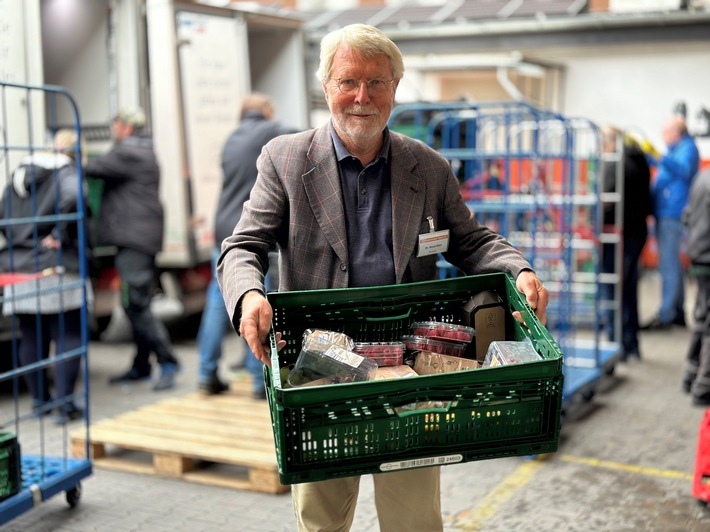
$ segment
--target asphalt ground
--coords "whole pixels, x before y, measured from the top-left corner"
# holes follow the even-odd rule
[[[442,470],[442,506],[446,531],[630,531],[697,532],[710,530],[710,509],[691,495],[699,423],[705,410],[694,406],[680,388],[690,330],[677,327],[664,332],[644,332],[641,337],[641,359],[615,365],[611,374],[605,375],[591,401],[577,396],[565,409],[558,452],[536,457],[504,458],[446,466]],[[184,481],[94,468],[93,474],[82,481],[82,495],[78,506],[70,508],[61,493],[8,522],[3,531],[192,531],[286,532],[296,530],[289,494],[273,495],[189,483]],[[176,349],[183,366],[176,389],[155,393],[148,382],[116,387],[106,384],[109,377],[128,368],[133,348],[119,325],[100,341],[90,343],[89,378],[91,421],[98,421],[171,396],[191,395],[196,389],[197,348],[189,326],[171,328]],[[378,530],[374,506],[371,476],[362,480],[353,532]],[[657,307],[659,282],[653,271],[641,278],[641,318],[650,319]],[[62,452],[67,433],[51,426],[34,441],[23,443],[23,449],[45,448]],[[224,374],[242,359],[241,340],[232,334],[225,343]],[[0,405],[4,415],[12,408],[11,397],[1,396]],[[242,373],[235,373],[232,386],[249,386]],[[688,283],[686,308],[690,317],[694,291]]]

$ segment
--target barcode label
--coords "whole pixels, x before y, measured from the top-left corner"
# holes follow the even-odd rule
[[[459,454],[458,454],[444,456],[423,458],[398,462],[390,462],[380,464],[379,469],[384,472],[413,468],[439,465],[443,465],[460,462],[463,460],[463,456]]]
[[[339,346],[333,345],[325,352],[325,355],[336,361],[354,368],[358,368],[364,359],[365,358],[353,352],[351,352]]]

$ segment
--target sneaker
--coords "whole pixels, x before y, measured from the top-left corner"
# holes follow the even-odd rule
[[[229,385],[221,380],[216,375],[207,381],[201,381],[198,386],[199,391],[204,395],[216,395],[229,390]]]
[[[113,377],[109,379],[109,385],[123,384],[133,382],[142,381],[150,379],[150,370],[146,373],[140,371],[133,367],[130,370],[123,374]]]
[[[693,395],[692,398],[692,404],[695,406],[700,406],[705,407],[710,406],[710,393],[705,393],[704,395],[698,396]]]
[[[78,420],[83,417],[84,411],[80,408],[75,405],[65,405],[64,407],[60,408],[58,413],[52,416],[52,420],[54,424],[60,425],[64,425],[72,421]]]
[[[662,321],[659,317],[655,317],[648,323],[641,326],[639,330],[650,331],[657,331],[668,330],[672,325],[672,323],[666,323]]]
[[[178,370],[178,366],[176,364],[168,363],[160,366],[160,376],[153,386],[153,391],[160,391],[170,389],[175,386],[175,376]]]
[[[32,413],[33,417],[37,418],[41,418],[50,414],[52,409],[50,407],[46,406],[53,401],[50,397],[44,401],[36,400],[33,399],[32,404]]]

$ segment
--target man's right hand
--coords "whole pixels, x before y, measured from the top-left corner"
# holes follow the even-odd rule
[[[267,300],[260,292],[253,290],[246,293],[242,298],[241,311],[242,309],[239,332],[245,340],[253,352],[255,357],[266,365],[271,366],[269,335],[273,313],[272,307]],[[280,334],[277,334],[277,348],[281,349],[286,343],[280,339]]]

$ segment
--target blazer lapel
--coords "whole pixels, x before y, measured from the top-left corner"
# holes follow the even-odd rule
[[[425,196],[424,181],[417,176],[414,170],[418,163],[416,159],[404,145],[396,134],[391,134],[391,176],[393,243],[396,282],[401,283],[409,261],[417,245],[419,233],[424,214]]]
[[[308,157],[314,166],[302,178],[306,195],[316,219],[325,237],[341,260],[348,265],[346,225],[338,167],[328,125],[318,129],[308,150]]]

